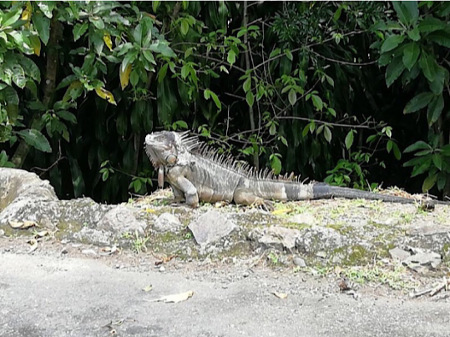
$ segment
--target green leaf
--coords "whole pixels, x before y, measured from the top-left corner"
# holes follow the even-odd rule
[[[5,167],[14,168],[15,166],[12,162],[8,161],[8,157],[5,151],[3,149],[0,153],[0,167]]]
[[[313,104],[315,107],[317,111],[322,111],[323,107],[323,103],[322,99],[318,96],[316,95],[312,95],[311,97]]]
[[[390,153],[393,147],[393,143],[394,144],[392,140],[388,140],[387,142],[386,149],[388,153]]]
[[[35,12],[37,13],[33,13],[32,18],[33,24],[35,27],[37,31],[42,42],[46,45],[47,45],[49,39],[50,31],[50,20],[46,17],[40,12]]]
[[[279,138],[283,144],[284,145],[287,147],[288,147],[288,143],[285,137],[281,136],[279,136]]]
[[[105,27],[104,21],[99,17],[94,16],[92,17],[93,16],[89,17],[89,21],[99,30],[103,30]]]
[[[168,69],[168,65],[167,63],[163,65],[160,69],[158,73],[158,82],[161,83],[164,79],[166,75]]]
[[[406,68],[410,71],[416,63],[420,53],[420,49],[418,45],[414,42],[412,42],[407,44],[403,51],[403,56],[402,61]]]
[[[50,19],[53,17],[53,13],[52,12],[56,5],[54,2],[42,1],[38,1],[37,4],[40,10]]]
[[[424,181],[422,187],[422,192],[425,193],[429,191],[435,184],[437,179],[437,174],[433,174],[433,175],[427,177]]]
[[[350,149],[351,145],[352,146],[354,139],[354,130],[350,130],[346,136],[345,139],[345,145],[347,149]]]
[[[443,162],[442,157],[441,155],[436,153],[437,154],[433,154],[432,159],[433,163],[435,166],[437,168],[442,171],[443,167]]]
[[[176,55],[170,47],[166,41],[159,41],[150,45],[149,49],[154,52],[160,53],[164,56],[169,57],[176,57]]]
[[[19,103],[19,97],[15,89],[11,86],[8,86],[1,90],[0,91],[0,99],[3,99],[6,103],[7,107],[9,105],[18,105]]]
[[[220,109],[221,111],[221,103],[218,97],[215,93],[211,91],[211,97],[215,104],[219,111]]]
[[[139,74],[136,70],[135,68],[134,70],[132,70],[130,77],[130,82],[133,87],[136,87],[139,81]]]
[[[408,167],[415,166],[413,167],[419,166],[424,162],[424,158],[420,157],[418,158],[414,158],[408,161],[403,164],[403,167]]]
[[[450,32],[441,30],[432,33],[427,36],[427,40],[435,42],[437,44],[447,48],[450,48]]]
[[[250,91],[248,91],[246,95],[246,99],[247,103],[250,107],[252,107],[254,103],[254,96],[252,92]]]
[[[429,159],[417,158],[423,160],[419,164],[414,167],[412,172],[411,177],[414,177],[424,173],[429,170],[431,163],[431,159]]]
[[[280,159],[276,155],[272,155],[270,156],[271,166],[272,170],[275,175],[279,174],[281,171],[282,166],[281,163]]]
[[[292,106],[294,106],[297,100],[297,95],[294,89],[291,89],[288,94],[288,98],[289,102]]]
[[[418,41],[420,40],[420,33],[418,28],[417,27],[413,27],[415,28],[407,32],[408,37],[412,40],[417,42]]]
[[[189,64],[185,64],[185,66],[184,64],[181,70],[181,77],[184,79],[188,78],[187,77],[190,73],[190,69],[192,68]]]
[[[285,52],[286,57],[291,61],[293,61],[293,56],[290,50],[288,49],[286,49]]]
[[[188,125],[185,121],[181,120],[177,121],[174,124],[178,125],[176,126],[183,129],[188,129]]]
[[[25,72],[23,68],[18,64],[14,64],[12,68],[13,72],[12,77],[13,82],[20,88],[22,89],[25,87],[27,80],[25,76]]]
[[[398,56],[393,59],[386,69],[385,80],[386,78],[386,83],[387,87],[390,87],[397,78],[401,75],[405,68],[405,67],[402,61],[402,57]]]
[[[281,53],[281,49],[279,48],[274,49],[271,53],[270,52],[269,58],[272,58],[277,56]]]
[[[418,25],[418,28],[420,32],[432,32],[446,28],[446,23],[434,17],[427,17],[421,21]]]
[[[439,118],[441,114],[444,107],[444,99],[442,94],[440,95],[433,98],[433,99],[428,106],[427,113],[427,115],[429,126],[433,125]]]
[[[442,173],[438,174],[437,184],[438,190],[443,190],[447,181],[447,175]]]
[[[303,128],[302,132],[302,136],[305,137],[310,131],[310,123],[308,124]]]
[[[152,9],[155,14],[161,3],[161,1],[152,1]]]
[[[28,130],[24,130],[16,132],[16,134],[23,138],[26,143],[31,146],[37,149],[37,150],[50,153],[52,150],[48,141],[44,135],[39,131],[35,129],[26,129]]]
[[[181,22],[180,30],[183,36],[187,35],[187,34],[189,30],[189,23],[187,19],[182,19]]]
[[[74,41],[76,41],[87,31],[88,27],[88,23],[87,22],[81,23],[83,24],[78,23],[74,26],[73,31]]]
[[[418,141],[413,144],[407,147],[403,152],[406,153],[412,152],[420,149],[421,150],[427,149],[430,150],[433,148],[430,145],[423,141]]]
[[[381,53],[386,53],[384,52],[390,51],[396,48],[399,44],[403,42],[405,38],[405,36],[401,35],[391,35],[384,41],[381,47]]]
[[[37,65],[29,58],[25,56],[21,55],[20,55],[18,59],[19,62],[26,71],[26,74],[30,76],[31,78],[37,82],[40,82],[41,78],[40,73],[40,71]]]
[[[233,49],[230,49],[227,56],[227,62],[231,64],[234,64],[236,60],[236,54]]]
[[[243,85],[243,89],[245,93],[249,91],[251,88],[251,77],[249,76],[246,80]]]
[[[57,115],[61,118],[73,124],[77,124],[77,120],[75,115],[69,111],[61,110],[62,111],[57,111],[56,114]]]
[[[244,27],[240,29],[237,34],[236,37],[239,38],[245,35],[248,31],[249,30],[245,27]]]
[[[405,114],[415,112],[427,106],[434,96],[433,93],[429,92],[425,92],[419,94],[409,101],[406,105],[403,112]]]
[[[433,82],[435,78],[437,69],[437,64],[435,58],[431,55],[422,50],[422,54],[419,60],[419,64],[422,70],[425,77],[431,82]]]
[[[2,19],[3,19],[0,23],[2,27],[8,27],[17,22],[17,21],[20,17],[23,9],[19,8],[18,9],[10,11],[2,12],[3,16]]]
[[[121,64],[120,72],[121,72],[125,73],[129,64],[130,66],[136,60],[137,56],[137,52],[136,50],[132,50],[126,54]]]
[[[398,17],[401,22],[407,25],[414,23],[418,19],[419,15],[419,11],[417,1],[393,1],[392,4],[396,13]]]
[[[330,143],[332,139],[332,133],[328,126],[326,124],[324,127],[324,136],[328,143]]]
[[[142,53],[144,56],[146,60],[155,65],[157,64],[153,55],[149,50],[143,50]]]
[[[444,17],[450,14],[450,3],[448,2],[442,2],[439,7],[439,11],[437,12],[440,17]]]
[[[399,148],[397,144],[393,142],[393,149],[394,157],[398,160],[402,159],[401,158],[401,153]]]
[[[269,134],[273,136],[274,135],[275,135],[277,131],[277,127],[275,123],[271,123],[269,130]]]
[[[429,86],[432,92],[436,95],[442,94],[443,90],[446,76],[446,74],[448,78],[448,71],[444,68],[438,65],[435,77],[433,81],[429,83]]]

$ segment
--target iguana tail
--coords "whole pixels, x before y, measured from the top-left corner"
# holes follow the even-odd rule
[[[312,192],[313,196],[312,199],[324,199],[336,197],[352,199],[361,199],[376,200],[380,200],[388,202],[405,203],[410,203],[421,202],[415,199],[388,195],[355,189],[343,187],[333,186],[328,185],[324,183],[313,183],[312,186]],[[450,203],[444,201],[434,200],[427,200],[423,202],[425,202],[428,204],[444,204],[449,205]]]

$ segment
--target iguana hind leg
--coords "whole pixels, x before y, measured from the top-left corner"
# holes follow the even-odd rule
[[[266,200],[256,195],[246,188],[237,188],[233,196],[233,199],[235,203],[250,206],[256,206],[268,211],[273,210],[273,204],[270,200]]]

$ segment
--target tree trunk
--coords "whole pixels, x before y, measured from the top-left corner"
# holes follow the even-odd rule
[[[249,54],[248,33],[246,32],[244,36],[244,44],[247,48],[245,52],[245,59],[246,69],[247,71],[251,69],[250,57]],[[252,106],[249,106],[249,116],[250,126],[252,130],[255,130],[256,128],[254,117],[254,113],[253,108]],[[244,8],[243,23],[243,27],[247,27],[248,23],[248,2],[244,0]],[[259,151],[253,154],[253,165],[257,171],[258,170],[259,170]]]
[[[47,47],[46,48],[47,60],[45,72],[45,76],[43,80],[43,95],[42,102],[47,110],[52,107],[56,85],[57,70],[59,62],[58,53],[58,45],[59,41],[62,37],[63,27],[54,15],[51,21],[50,30],[50,35]],[[30,146],[22,139],[12,158],[12,161],[17,168],[21,168],[30,150]],[[36,112],[33,116],[30,125],[30,129],[42,130],[44,126],[42,122],[40,113]]]

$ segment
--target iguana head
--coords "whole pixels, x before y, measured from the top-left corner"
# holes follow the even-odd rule
[[[149,134],[145,137],[145,150],[150,160],[155,168],[162,166],[171,166],[177,163],[178,159],[178,153],[177,142],[178,134],[174,132],[163,131],[161,132],[156,132]]]

